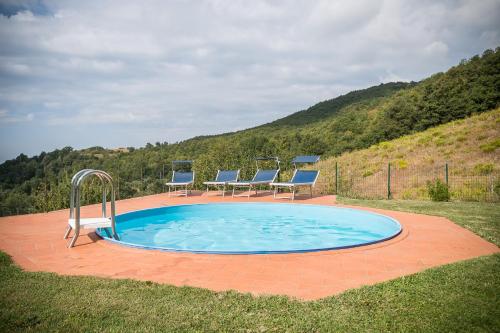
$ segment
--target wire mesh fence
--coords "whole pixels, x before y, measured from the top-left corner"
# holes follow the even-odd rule
[[[428,186],[438,180],[447,186],[451,200],[495,202],[500,201],[500,175],[498,171],[490,170],[484,173],[473,170],[465,170],[459,166],[451,165],[444,163],[426,167],[402,165],[388,163],[384,165],[366,165],[361,169],[354,169],[336,164],[333,180],[335,182],[334,193],[347,197],[365,199],[385,199],[430,200]]]

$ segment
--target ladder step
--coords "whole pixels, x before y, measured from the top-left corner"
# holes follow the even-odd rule
[[[102,228],[111,227],[111,219],[102,217],[100,218],[81,218],[80,221],[80,228],[86,229],[97,228]],[[75,219],[69,219],[68,223],[73,229],[75,226]]]

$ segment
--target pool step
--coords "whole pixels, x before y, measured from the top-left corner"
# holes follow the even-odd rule
[[[80,227],[84,229],[89,229],[102,228],[111,227],[112,225],[111,219],[106,217],[101,217],[99,218],[81,218],[80,221]],[[70,219],[69,218],[68,223],[72,228],[75,228],[75,219]]]

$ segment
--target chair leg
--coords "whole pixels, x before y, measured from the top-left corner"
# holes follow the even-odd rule
[[[68,225],[65,232],[64,237],[63,239],[67,239],[72,229],[72,228],[68,223]]]
[[[72,248],[75,244],[77,239],[78,239],[79,234],[79,230],[77,227],[74,232],[74,234],[68,246],[68,248]]]
[[[225,197],[226,186],[224,184],[223,186],[223,191],[222,196]]]
[[[295,188],[293,188],[292,191],[292,201],[294,201],[295,195]]]
[[[235,188],[233,185],[232,194],[233,199],[234,197],[235,192]]]
[[[274,190],[273,196],[274,200],[276,197],[277,188],[276,186]]]

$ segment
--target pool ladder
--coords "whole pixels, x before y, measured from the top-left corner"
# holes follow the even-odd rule
[[[81,228],[86,229],[92,229],[103,228],[108,236],[108,237],[118,239],[115,226],[115,196],[112,177],[109,174],[101,170],[87,169],[83,169],[76,173],[71,180],[70,211],[67,228],[63,239],[67,239],[71,231],[74,230],[73,236],[68,244],[68,248],[73,247],[78,239]],[[102,187],[102,216],[97,218],[81,218],[80,209],[80,197],[81,185],[83,184],[84,180],[94,175],[100,179]],[[110,205],[111,209],[110,215],[108,218],[106,211],[107,193],[108,185],[111,193]],[[109,228],[111,228],[111,233],[110,235]]]

